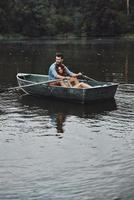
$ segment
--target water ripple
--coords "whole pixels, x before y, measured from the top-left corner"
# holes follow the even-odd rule
[[[133,174],[134,162],[133,156],[134,144],[134,137],[133,133],[134,127],[134,85],[120,85],[116,95],[116,101],[106,103],[87,105],[80,105],[57,102],[30,97],[22,97],[17,94],[7,93],[0,94],[0,153],[0,199],[49,199],[67,200],[90,199],[97,199],[101,200],[108,199],[132,199],[133,183],[134,178]]]

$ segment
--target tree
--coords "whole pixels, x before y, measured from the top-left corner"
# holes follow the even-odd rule
[[[98,36],[119,35],[126,32],[126,31],[133,32],[134,26],[134,5],[133,1],[127,0],[78,0],[27,0],[8,0],[6,1],[0,1],[0,33],[17,33],[25,35],[30,37],[51,36],[55,36],[59,34],[63,34],[67,36],[69,34],[81,35],[82,34],[89,36],[91,35]],[[129,14],[129,16],[126,15]]]
[[[119,1],[118,3],[113,0],[108,0],[110,1],[104,0],[95,0],[97,1],[91,0],[86,0],[86,4],[89,6],[84,6],[84,16],[83,25],[84,29],[88,36],[89,35],[104,35],[102,36],[109,35],[116,35],[121,34],[126,22],[125,17],[120,7]],[[123,0],[120,0],[120,3],[123,3]]]

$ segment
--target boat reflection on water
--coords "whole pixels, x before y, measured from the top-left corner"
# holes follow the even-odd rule
[[[21,96],[20,101],[23,106],[26,106],[26,109],[34,110],[35,113],[39,115],[45,115],[50,117],[51,121],[51,125],[55,127],[57,129],[57,133],[63,133],[64,131],[64,127],[66,119],[69,116],[76,116],[80,118],[86,118],[84,119],[91,118],[95,118],[99,115],[97,114],[104,114],[104,112],[107,116],[107,112],[114,110],[118,109],[117,108],[116,104],[115,99],[113,99],[101,102],[97,102],[88,104],[81,104],[71,103],[60,101],[54,100],[56,99],[51,99],[39,98],[28,95],[23,95],[25,96]]]

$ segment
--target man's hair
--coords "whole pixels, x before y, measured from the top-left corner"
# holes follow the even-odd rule
[[[57,52],[56,55],[56,57],[61,57],[59,58],[63,59],[63,54],[61,52]]]

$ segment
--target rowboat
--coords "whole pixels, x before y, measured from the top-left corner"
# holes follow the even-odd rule
[[[115,95],[118,85],[118,83],[95,81],[97,80],[88,77],[88,79],[79,79],[80,82],[84,82],[92,86],[92,87],[87,89],[83,88],[75,88],[69,87],[67,88],[49,84],[54,81],[56,80],[49,80],[49,79],[48,75],[35,74],[19,73],[18,72],[17,77],[18,84],[21,90],[27,94],[39,96],[43,96],[51,98],[56,98],[69,101],[73,101],[81,103],[87,103],[92,101],[101,100],[113,99]]]

